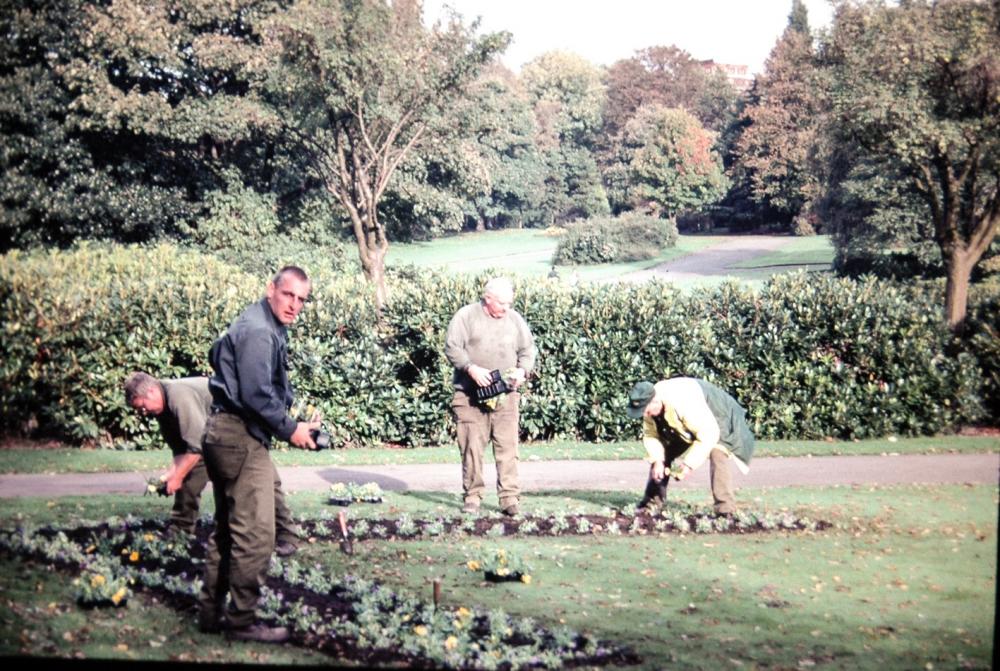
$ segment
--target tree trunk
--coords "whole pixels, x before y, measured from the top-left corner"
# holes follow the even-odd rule
[[[949,329],[956,333],[960,332],[964,326],[967,313],[968,293],[971,273],[976,260],[967,249],[954,248],[946,256],[946,268],[947,274],[945,304],[945,318]]]
[[[367,254],[360,254],[362,269],[365,277],[375,288],[375,300],[377,312],[380,316],[387,300],[387,291],[385,281],[385,261],[387,246],[376,246],[367,248]]]

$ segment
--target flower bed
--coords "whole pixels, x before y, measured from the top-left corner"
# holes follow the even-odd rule
[[[530,618],[514,618],[501,611],[438,607],[390,590],[375,582],[352,577],[331,577],[319,567],[306,567],[293,560],[273,559],[257,610],[261,621],[290,627],[293,644],[320,649],[339,659],[367,665],[386,664],[423,668],[554,668],[634,664],[640,661],[629,649],[611,645],[565,627],[545,628]],[[130,518],[112,518],[99,525],[62,528],[21,529],[0,534],[0,549],[24,558],[45,562],[63,571],[79,573],[77,588],[95,590],[106,585],[128,585],[127,590],[149,594],[178,609],[191,609],[201,585],[201,572],[208,529],[200,526],[189,544],[166,535],[163,522]]]
[[[717,515],[708,510],[681,504],[665,508],[656,514],[636,510],[633,505],[620,510],[605,509],[602,514],[560,513],[544,516],[525,514],[515,518],[499,515],[483,515],[474,518],[466,517],[437,518],[432,520],[415,520],[405,514],[392,518],[359,518],[349,522],[349,531],[354,540],[426,538],[451,534],[494,537],[512,536],[623,535],[642,535],[662,533],[695,533],[700,534],[723,533],[747,534],[779,530],[807,532],[825,530],[831,526],[829,522],[801,517],[788,512],[761,512],[742,510],[730,515]],[[303,529],[311,536],[327,539],[340,539],[340,530],[336,518],[320,518],[303,521]]]

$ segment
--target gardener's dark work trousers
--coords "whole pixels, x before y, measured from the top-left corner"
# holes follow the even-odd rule
[[[232,598],[226,615],[229,627],[240,628],[254,623],[256,605],[275,544],[275,481],[276,471],[267,448],[247,432],[245,425],[238,416],[226,413],[212,414],[207,423],[203,447],[203,457],[213,485],[216,504],[215,529],[208,543],[203,590],[199,597],[200,619],[203,624],[216,623],[222,614],[226,593]]]
[[[196,464],[185,478],[180,489],[176,492],[170,516],[171,527],[189,534],[194,532],[199,513],[200,497],[210,479],[203,459]],[[278,543],[289,543],[297,547],[299,538],[298,531],[291,517],[291,512],[284,500],[280,478],[275,467],[274,485],[276,539]]]
[[[192,469],[184,479],[180,488],[175,492],[173,504],[170,515],[170,527],[189,534],[194,532],[199,512],[200,500],[201,495],[209,480],[208,474],[202,459]]]

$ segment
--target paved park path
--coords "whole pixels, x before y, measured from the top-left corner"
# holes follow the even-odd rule
[[[624,274],[615,280],[639,283],[655,278],[676,281],[685,280],[708,276],[722,276],[735,274],[733,266],[773,252],[793,242],[796,238],[788,236],[738,235],[701,249],[692,253],[645,270]]]
[[[736,487],[927,484],[1000,484],[1000,453],[985,454],[789,457],[766,457],[755,459],[749,474],[745,476],[732,469]],[[299,466],[278,468],[284,487],[288,492],[325,490],[334,482],[376,482],[387,491],[427,491],[460,493],[461,464],[446,464],[358,466]],[[642,490],[649,467],[641,460],[609,461],[529,461],[520,462],[521,488],[526,492],[565,489]],[[48,474],[0,474],[0,498],[137,493],[143,490],[146,478],[156,473]],[[670,485],[685,488],[708,487],[708,466],[696,471],[684,481]],[[485,478],[490,492],[496,480],[494,464],[488,463]]]

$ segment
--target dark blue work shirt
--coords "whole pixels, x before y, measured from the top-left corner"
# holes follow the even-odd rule
[[[287,442],[298,425],[287,413],[294,399],[287,372],[287,328],[276,319],[265,298],[248,307],[229,327],[228,332],[214,343],[209,353],[210,362],[214,372],[209,384],[213,399],[213,410],[233,413],[243,418],[251,435],[269,446],[272,435]]]

